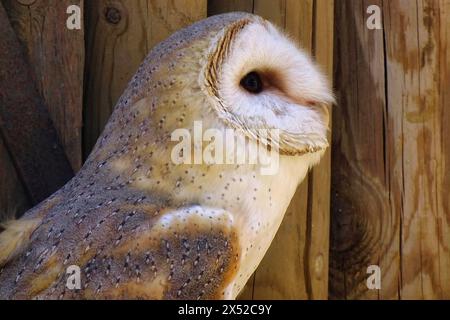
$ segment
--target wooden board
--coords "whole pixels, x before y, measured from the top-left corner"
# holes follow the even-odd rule
[[[62,0],[58,1],[44,0],[4,0],[3,3],[6,9],[15,32],[26,48],[29,60],[36,77],[36,85],[48,108],[53,122],[73,169],[77,171],[81,166],[82,161],[81,152],[82,105],[83,101],[84,53],[84,28],[77,30],[69,30],[66,26],[66,21],[69,16],[66,12],[69,5],[78,5],[83,13],[83,0]]]
[[[25,49],[29,63],[34,75],[33,79],[35,84],[49,109],[50,115],[55,125],[59,138],[63,145],[73,169],[77,170],[81,165],[81,129],[82,99],[84,64],[84,36],[83,30],[70,31],[66,27],[66,9],[69,4],[78,4],[82,9],[83,1],[59,1],[55,3],[50,1],[36,0],[29,1],[23,0],[6,0],[2,2],[6,10],[15,32]],[[22,215],[31,205],[31,198],[27,192],[13,162],[10,152],[4,143],[3,139],[0,139],[0,221]]]
[[[227,1],[221,0],[208,0],[207,5],[207,12],[209,16],[221,13],[237,11],[248,12],[253,12],[254,0],[225,0]]]
[[[86,2],[87,31],[87,76],[85,108],[84,155],[87,156],[94,145],[108,119],[116,102],[140,64],[152,47],[175,31],[205,17],[206,17],[206,0],[174,0],[170,1],[160,0],[149,1],[145,0],[101,0]]]
[[[0,137],[0,223],[14,218],[25,211],[30,208],[31,204],[22,183],[17,175],[11,158],[1,136]]]
[[[448,45],[450,41],[449,25],[450,1],[411,1],[397,0],[393,1],[348,1],[336,2],[336,60],[335,82],[337,87],[339,108],[335,110],[333,135],[332,224],[330,278],[330,297],[341,299],[363,298],[368,299],[448,299],[450,295],[450,256],[449,243],[450,222],[449,197],[450,187],[448,174],[450,151],[447,137],[449,133],[448,90],[450,86]],[[369,4],[378,4],[383,10],[383,30],[370,30],[365,27],[366,9]],[[381,267],[381,290],[368,290],[366,284],[366,269],[371,263]]]
[[[326,299],[328,295],[328,248],[329,226],[330,154],[329,151],[318,167],[312,171],[298,189],[287,211],[282,224],[272,244],[262,262],[240,296],[241,299]],[[316,58],[330,78],[332,70],[333,22],[333,1],[309,0],[305,1],[287,0],[270,1],[266,0],[245,1],[246,5],[209,0],[209,6],[215,10],[208,10],[209,15],[232,11],[242,10],[252,12],[270,20],[287,31],[307,51],[315,53]]]

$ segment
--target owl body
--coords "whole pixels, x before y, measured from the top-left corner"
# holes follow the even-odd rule
[[[75,299],[81,298],[176,299],[231,299],[236,297],[263,257],[275,235],[296,188],[312,165],[318,162],[327,145],[328,116],[324,105],[333,99],[325,80],[309,58],[268,22],[256,16],[243,13],[232,13],[209,18],[176,33],[153,49],[142,64],[119,101],[104,131],[80,172],[64,187],[17,221],[9,223],[0,235],[0,298]],[[201,122],[203,130],[212,129],[222,133],[231,128],[236,136],[224,136],[224,147],[234,144],[233,155],[246,154],[260,146],[276,151],[278,169],[271,174],[262,174],[262,163],[177,163],[173,158],[173,150],[179,141],[173,141],[173,132],[181,128],[194,135],[196,121]],[[81,273],[81,288],[68,289],[68,266],[79,266]],[[194,145],[188,153],[204,152],[207,147]],[[263,136],[263,130],[277,130],[278,135]]]

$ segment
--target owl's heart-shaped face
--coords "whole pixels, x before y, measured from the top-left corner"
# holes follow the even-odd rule
[[[268,140],[278,148],[280,154],[296,155],[321,150],[327,147],[328,113],[325,105],[333,102],[333,96],[325,79],[308,55],[299,48],[271,23],[259,17],[246,14],[219,32],[210,45],[206,63],[200,75],[200,85],[204,87],[206,94],[213,98],[211,103],[221,119],[230,127],[240,130],[250,137],[261,139],[259,132],[263,129],[278,129],[280,133],[278,137],[271,136]]]

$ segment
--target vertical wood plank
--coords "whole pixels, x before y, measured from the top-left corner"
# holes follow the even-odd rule
[[[330,293],[332,298],[398,299],[440,299],[449,297],[449,212],[448,144],[447,140],[449,119],[448,106],[449,69],[447,48],[449,41],[449,0],[378,1],[383,10],[384,30],[369,30],[365,27],[366,7],[374,1],[358,1],[340,2],[336,9],[336,23],[337,43],[334,59],[340,63],[335,72],[335,80],[339,94],[333,133],[333,206]],[[382,273],[381,290],[368,290],[366,286],[366,268],[372,264],[379,265]]]
[[[329,247],[330,213],[331,153],[329,148],[324,155],[320,163],[311,170],[309,177],[307,231],[305,262],[307,280],[308,298],[313,299],[324,299],[328,298],[328,281]],[[316,0],[314,8],[313,41],[313,51],[316,61],[322,68],[332,84],[333,58],[334,22],[334,0]],[[331,122],[328,137],[331,145],[331,134],[332,124]],[[332,114],[331,106],[328,106],[331,120]]]
[[[303,299],[312,298],[323,299],[327,297],[329,203],[328,194],[322,190],[330,190],[330,179],[329,175],[330,157],[328,152],[319,170],[311,173],[311,178],[305,180],[298,189],[287,211],[280,229],[266,255],[254,275],[249,281],[240,297],[242,299]],[[308,1],[285,0],[272,1],[264,0],[254,0],[252,12],[270,20],[287,31],[306,51],[313,52],[315,46],[318,56],[319,63],[324,64],[324,70],[331,76],[332,65],[333,27],[333,1]],[[208,9],[208,15],[232,11],[241,10],[231,4],[217,6],[218,1],[209,0],[208,4],[212,3],[213,10]],[[314,188],[319,195],[313,197],[310,193]],[[246,11],[251,12],[249,3]]]
[[[366,8],[370,3],[382,7],[382,1],[336,1],[335,16],[335,63],[334,74],[338,107],[333,111],[332,178],[332,217],[330,263],[330,298],[343,299],[350,299],[361,296],[363,298],[378,298],[377,290],[368,291],[365,283],[367,266],[377,264],[384,270],[382,275],[389,275],[389,279],[382,277],[383,291],[389,296],[395,295],[398,281],[398,272],[395,267],[399,257],[395,252],[396,239],[392,238],[398,225],[398,216],[391,215],[391,205],[388,194],[390,186],[388,182],[390,154],[385,150],[386,138],[383,131],[391,124],[387,123],[385,91],[385,57],[383,41],[383,30],[370,30],[366,28]],[[382,252],[390,245],[394,247],[382,256]]]
[[[75,59],[71,50],[77,43],[66,44],[63,40],[75,40],[64,31],[66,24],[66,6],[57,8],[47,16],[42,13],[42,7],[48,6],[46,1],[5,1],[7,11],[1,4],[2,18],[2,29],[5,33],[2,40],[4,55],[2,55],[3,73],[2,86],[6,93],[2,97],[2,125],[1,168],[5,176],[2,180],[0,212],[6,212],[8,216],[17,216],[24,212],[31,202],[35,204],[51,194],[73,176],[72,167],[57,140],[63,140],[74,156],[71,160],[76,164],[81,146],[72,148],[71,141],[64,140],[61,135],[70,140],[75,132],[62,132],[68,128],[65,122],[68,118],[61,116],[61,110],[78,111],[81,117],[81,97],[74,97],[80,102],[78,106],[70,97],[62,103],[68,102],[68,106],[59,104],[59,100],[53,98],[53,93],[64,97],[65,93],[72,94],[82,90],[82,61]],[[44,96],[54,109],[46,110],[40,95]],[[79,37],[77,52],[83,52],[83,38]],[[56,133],[50,118],[60,124]],[[56,67],[57,62],[67,62],[69,66]],[[56,84],[46,73],[58,79],[61,83]],[[43,88],[56,91],[47,95]],[[63,71],[67,69],[73,68],[73,74]],[[23,128],[19,125],[24,119]],[[22,49],[20,39],[26,50]],[[33,23],[40,23],[34,28]],[[60,48],[62,52],[54,52]],[[60,139],[56,138],[59,132]],[[53,55],[47,56],[51,51]],[[80,8],[83,2],[79,2]]]
[[[286,0],[254,0],[254,8],[253,13],[263,17],[268,20],[274,23],[280,27],[285,28],[286,22]]]
[[[82,160],[81,153],[81,141],[83,90],[84,64],[84,28],[77,30],[70,30],[65,26],[68,15],[66,11],[69,5],[78,5],[83,13],[84,0],[63,0],[59,1],[43,0],[26,1],[22,0],[4,0],[4,5],[16,34],[26,47],[30,64],[36,76],[36,84],[40,93],[46,104],[59,137],[71,164],[72,168],[76,171],[81,167]]]
[[[164,1],[130,0],[124,1],[116,0],[87,1],[87,70],[89,70],[86,87],[84,145],[84,155],[87,156],[92,148],[108,119],[116,102],[139,65],[154,45],[168,36],[175,31],[205,17],[206,17],[206,0],[180,0]]]
[[[449,220],[450,210],[450,198],[448,195],[450,191],[450,139],[445,137],[450,137],[450,90],[447,89],[450,87],[450,8],[450,1],[446,0],[441,0],[439,3],[440,38],[439,55],[439,82],[440,98],[439,103],[441,107],[439,112],[437,112],[437,116],[440,122],[442,151],[442,163],[437,168],[439,173],[439,177],[437,183],[440,188],[438,191],[439,213],[439,218],[441,225],[439,232],[441,239],[439,251],[449,251],[448,246],[444,245],[450,243],[450,224]],[[450,254],[440,254],[439,266],[442,290],[443,291],[442,298],[447,300],[450,299],[450,272],[447,271],[450,269]],[[441,66],[447,66],[442,68]]]
[[[299,42],[300,46],[309,52],[312,52],[313,38],[313,29],[314,7],[314,0],[305,0],[301,1],[293,0],[286,0],[286,17],[285,28],[288,33],[292,36],[292,38]]]
[[[208,16],[228,12],[238,11],[247,12],[253,12],[253,8],[254,2],[253,0],[229,0],[225,1],[221,0],[208,0],[207,6],[207,10]]]
[[[31,205],[21,181],[16,173],[12,160],[7,149],[3,142],[3,138],[0,135],[0,223],[14,218],[29,209]]]
[[[386,37],[388,68],[388,92],[389,110],[393,112],[391,118],[395,119],[392,130],[393,138],[402,148],[394,159],[393,167],[399,171],[392,176],[392,183],[398,186],[392,195],[401,205],[400,218],[400,268],[401,278],[399,296],[405,299],[429,299],[442,298],[444,294],[442,290],[448,285],[442,282],[441,274],[448,271],[440,270],[440,257],[449,256],[448,243],[442,242],[441,234],[448,231],[448,222],[449,213],[444,213],[440,210],[442,197],[448,197],[448,190],[439,196],[439,191],[443,192],[438,183],[440,179],[438,168],[442,162],[441,128],[439,96],[439,66],[440,43],[439,32],[439,1],[419,1],[412,3],[405,1],[394,1],[385,8],[387,14]]]

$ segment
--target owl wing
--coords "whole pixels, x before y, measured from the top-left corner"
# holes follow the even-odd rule
[[[6,223],[1,226],[2,229],[4,229],[0,234],[0,268],[4,266],[7,262],[11,260],[22,252],[29,242],[31,234],[37,227],[40,224],[41,220],[39,217],[34,219],[26,219],[14,220]]]
[[[107,245],[100,254],[80,266],[82,277],[82,290],[70,291],[63,287],[63,298],[112,299],[224,299],[230,298],[227,288],[234,278],[238,269],[239,253],[238,234],[231,214],[224,210],[195,205],[174,209],[165,209],[163,213],[138,221],[134,221],[135,227],[130,223],[126,223],[122,229],[117,229],[108,235]],[[61,293],[58,288],[51,296],[58,297]]]

